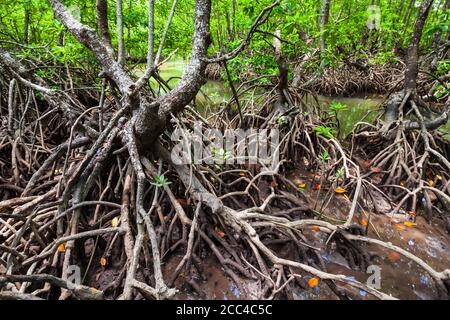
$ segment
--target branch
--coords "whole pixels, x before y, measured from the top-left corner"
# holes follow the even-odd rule
[[[110,53],[112,56],[113,54],[113,50],[110,33],[109,31],[108,18],[108,5],[107,0],[97,0],[96,5],[97,15],[96,15],[98,26],[99,24],[101,38],[103,42],[104,45]]]
[[[230,52],[222,55],[216,58],[203,59],[208,63],[217,63],[233,59],[242,51],[247,47],[250,42],[252,38],[254,33],[257,32],[258,27],[267,21],[274,7],[280,5],[280,0],[278,0],[273,3],[267,7],[262,10],[252,25],[244,40],[240,44],[237,48]]]
[[[105,74],[109,76],[116,84],[122,93],[126,93],[129,92],[130,88],[133,84],[132,80],[124,70],[120,64],[114,58],[98,37],[96,31],[81,23],[70,14],[66,7],[57,0],[49,0],[52,6],[55,15],[66,27],[73,36],[81,43],[91,50],[100,64],[102,65]]]

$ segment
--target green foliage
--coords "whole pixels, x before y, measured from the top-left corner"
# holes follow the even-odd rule
[[[231,157],[231,155],[230,151],[226,151],[222,148],[217,148],[219,149],[213,148],[212,151],[212,153],[216,162],[221,163]]]
[[[333,101],[330,105],[329,107],[330,111],[336,112],[337,113],[338,111],[348,109],[348,106],[339,102]]]
[[[168,185],[172,183],[163,176],[165,175],[160,175],[159,177],[158,175],[153,178],[153,182],[151,182],[151,184],[156,186],[157,187],[163,187]]]
[[[315,126],[314,131],[317,133],[315,134],[321,135],[327,138],[333,138],[336,133],[336,130],[330,127],[324,126],[325,125],[321,125],[316,127]]]
[[[320,155],[319,153],[319,158],[322,162],[326,163],[330,160],[330,156],[328,152],[327,151],[323,151]]]
[[[282,0],[280,5],[274,8],[270,18],[262,25],[242,54],[228,62],[233,81],[264,75],[277,75],[278,71],[273,49],[273,32],[278,29],[281,33],[283,53],[289,61],[317,52],[320,35],[325,36],[326,50],[318,56],[305,62],[303,68],[314,71],[321,66],[337,66],[348,56],[359,58],[370,57],[370,64],[383,64],[393,62],[397,59],[393,48],[407,48],[419,6],[413,6],[410,15],[407,11],[407,2],[400,0],[381,0],[376,2],[381,11],[381,24],[379,30],[369,30],[366,25],[369,5],[373,4],[373,0],[343,1],[331,1],[330,20],[323,30],[320,29],[321,1],[313,0]],[[96,61],[90,52],[70,35],[61,23],[55,20],[48,0],[26,0],[18,1],[0,0],[0,45],[13,47],[19,57],[26,59],[37,59],[41,61],[72,64],[78,66],[96,67]],[[211,34],[212,42],[209,53],[230,51],[238,47],[250,28],[255,18],[272,0],[223,0],[213,2],[211,17]],[[125,46],[128,56],[145,58],[147,49],[147,0],[123,1]],[[162,51],[163,58],[175,50],[180,58],[189,58],[192,42],[194,1],[178,1],[177,8]],[[421,51],[425,53],[432,51],[435,34],[440,33],[443,40],[449,34],[450,12],[442,9],[443,1],[434,5],[425,26]],[[95,1],[65,0],[64,3],[79,20],[90,27],[97,29]],[[155,52],[172,6],[172,0],[155,1]],[[117,33],[115,1],[108,0],[109,9],[108,17],[113,45],[117,46]],[[448,71],[448,60],[439,64],[437,73],[441,75]],[[260,83],[265,84],[272,82],[271,78],[261,78]],[[28,28],[25,29],[27,13],[29,18]]]

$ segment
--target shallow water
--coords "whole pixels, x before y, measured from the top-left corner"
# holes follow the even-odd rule
[[[337,116],[339,123],[339,135],[342,139],[352,131],[354,125],[358,122],[363,120],[370,123],[375,117],[384,99],[382,96],[341,97],[329,97],[318,95],[318,101],[326,111],[332,102],[338,102],[347,106],[348,108],[338,111]],[[204,114],[211,110],[220,106],[227,102],[232,96],[231,89],[224,82],[209,80],[202,88],[196,99],[197,108]],[[188,62],[183,60],[175,60],[167,62],[160,67],[160,76],[169,83],[171,87],[175,86],[178,82],[187,66]],[[446,136],[450,139],[450,120],[446,125],[441,128],[441,131],[448,133]],[[146,66],[141,67],[139,66],[136,73],[137,75],[141,75]],[[154,84],[156,85],[156,81],[152,80]]]
[[[370,229],[369,236],[377,238],[378,232],[383,240],[391,242],[420,257],[437,270],[442,271],[450,265],[450,240],[440,220],[429,225],[419,217],[417,226],[413,228],[398,229],[389,217],[378,214],[370,219],[374,229]],[[434,299],[438,297],[434,282],[428,274],[416,264],[403,257],[398,257],[388,250],[369,244],[368,249],[375,258],[375,262],[381,269],[382,280],[381,284],[382,290],[402,299]],[[214,258],[208,258],[205,267],[207,271],[207,280],[196,279],[200,288],[208,299],[258,299],[260,294],[260,284],[243,278],[238,288],[223,272],[219,263]],[[384,98],[379,96],[359,97],[331,97],[319,96],[318,101],[326,112],[331,103],[338,102],[348,107],[338,112],[337,117],[339,121],[340,137],[344,137],[351,132],[354,125],[363,119],[367,122],[371,122],[376,115]],[[328,235],[305,231],[305,235],[318,247],[322,247],[322,256],[329,272],[343,274],[347,276],[365,282],[369,275],[363,270],[356,271],[349,268],[347,261],[335,250],[329,250],[323,245]],[[208,81],[202,88],[196,100],[197,107],[204,113],[204,107],[213,109],[228,101],[231,96],[231,91],[225,83],[218,81]],[[160,71],[160,76],[167,81],[171,87],[175,86],[187,65],[186,61],[170,61],[163,65]],[[299,299],[332,299],[336,298],[324,284],[320,283],[316,288],[293,292],[294,298]],[[325,211],[327,215],[340,219],[345,219],[349,206],[335,199]],[[198,295],[188,288],[184,288],[177,297],[184,299],[200,299]],[[165,272],[170,273],[179,262],[179,258],[175,258],[166,264]],[[354,294],[361,299],[372,299],[366,292],[360,290]],[[450,132],[450,121],[445,127],[446,132]],[[317,195],[310,194],[312,202]]]

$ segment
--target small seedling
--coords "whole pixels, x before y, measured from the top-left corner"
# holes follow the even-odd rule
[[[172,183],[163,176],[165,175],[160,175],[162,176],[156,176],[153,178],[153,182],[151,182],[151,184],[156,186],[157,187],[161,187],[166,186]]]

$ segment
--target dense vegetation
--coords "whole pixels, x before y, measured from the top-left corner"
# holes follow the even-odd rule
[[[373,286],[363,278],[370,266],[395,264],[397,272],[405,261],[420,268],[419,287],[427,279],[426,298],[450,298],[449,244],[450,222],[450,143],[448,138],[450,63],[450,0],[257,0],[28,0],[0,2],[0,299],[167,299],[175,297],[212,297],[206,284],[210,273],[205,261],[214,261],[229,282],[249,298],[334,298],[345,299],[411,297],[410,283],[399,277],[393,285]],[[281,161],[268,169],[263,161],[238,163],[233,147],[219,145],[210,131],[198,140],[210,162],[179,164],[172,157],[178,141],[170,136],[183,128],[181,142],[200,123],[210,130],[271,129],[281,134],[276,149]],[[324,108],[318,95],[363,96],[381,94],[384,102],[355,124],[347,138],[340,140],[342,112],[350,107],[336,100]],[[208,79],[222,81],[230,93],[218,106],[206,97],[206,111],[198,104]],[[415,251],[410,248],[416,242],[444,232],[439,259],[431,260],[426,242]],[[172,61],[183,61],[183,76],[174,83],[162,73]],[[337,269],[330,257],[341,256],[345,268]],[[349,272],[359,272],[357,279]],[[409,231],[420,225],[420,231]]]

